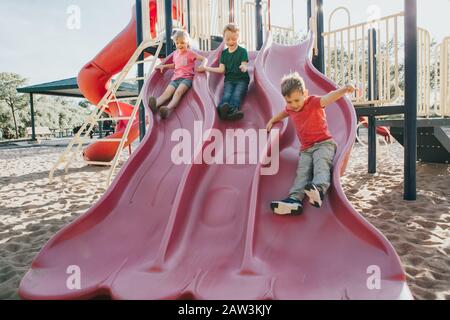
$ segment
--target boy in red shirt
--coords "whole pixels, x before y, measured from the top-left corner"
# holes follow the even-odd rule
[[[337,146],[328,129],[324,108],[342,98],[345,94],[355,92],[355,87],[348,85],[321,97],[309,96],[303,80],[298,73],[292,73],[282,78],[281,90],[287,104],[285,110],[272,118],[267,125],[267,131],[271,130],[274,124],[288,117],[293,121],[301,144],[301,149],[296,178],[287,199],[279,201],[273,201],[270,206],[275,214],[284,215],[298,215],[302,213],[302,201],[306,195],[313,206],[320,208],[325,194],[330,186],[333,161]]]

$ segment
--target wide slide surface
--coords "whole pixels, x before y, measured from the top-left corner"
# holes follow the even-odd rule
[[[164,121],[152,116],[147,136],[120,172],[107,192],[87,213],[66,227],[50,240],[35,259],[20,286],[20,296],[27,299],[64,299],[87,298],[106,295],[116,299],[167,299],[184,298],[207,299],[386,299],[411,298],[398,257],[389,242],[351,207],[344,194],[340,182],[355,138],[356,118],[352,105],[345,98],[326,109],[330,130],[339,146],[335,160],[332,186],[322,208],[316,209],[307,204],[303,215],[298,217],[278,217],[270,212],[270,200],[284,198],[295,177],[299,146],[292,124],[287,121],[276,126],[280,131],[280,161],[278,174],[270,176],[261,175],[262,164],[173,164],[172,151],[177,142],[172,140],[174,130],[183,128],[194,137],[201,121],[201,134],[210,135],[212,128],[224,133],[228,129],[261,129],[272,116],[283,109],[284,103],[278,88],[281,75],[295,70],[301,73],[311,94],[321,95],[334,88],[333,84],[310,65],[311,39],[297,46],[288,47],[272,44],[270,38],[260,52],[250,53],[251,85],[242,108],[246,118],[236,123],[223,122],[218,119],[215,109],[223,89],[223,77],[216,75],[196,75],[194,84],[170,118]],[[159,95],[169,83],[172,71],[162,74],[155,72],[146,84],[145,101],[151,95]],[[67,284],[69,266],[77,266],[81,272],[81,290],[73,290]],[[211,145],[211,138],[191,142],[196,159]],[[217,64],[222,47],[213,52],[205,53],[213,64]],[[370,280],[377,270],[380,282]]]

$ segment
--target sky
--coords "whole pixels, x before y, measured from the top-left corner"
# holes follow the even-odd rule
[[[128,24],[134,0],[0,0],[0,72],[16,72],[28,79],[28,84],[37,84],[76,76],[79,70],[92,58]],[[345,6],[351,10],[351,23],[365,22],[375,15],[384,16],[403,11],[403,0],[324,0],[325,30],[328,30],[328,17],[336,7]],[[418,0],[418,26],[428,29],[436,40],[440,41],[445,37],[450,35],[450,0]],[[288,27],[292,24],[291,13],[291,0],[272,0],[272,24]],[[294,0],[294,27],[299,31],[306,29],[306,0]],[[346,25],[348,19],[344,14],[338,13],[333,28]],[[72,9],[79,10],[80,26],[73,25],[71,18],[78,12]]]

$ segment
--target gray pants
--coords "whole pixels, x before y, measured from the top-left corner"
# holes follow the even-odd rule
[[[321,187],[324,193],[327,191],[331,183],[331,173],[333,165],[334,154],[336,153],[337,145],[333,140],[328,140],[316,144],[308,149],[301,152],[297,170],[297,175],[294,183],[289,193],[289,197],[294,198],[298,197],[301,202],[305,196],[304,190],[307,184],[311,183]]]

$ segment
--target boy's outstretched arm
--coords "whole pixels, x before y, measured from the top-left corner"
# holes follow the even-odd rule
[[[220,64],[219,67],[211,67],[207,66],[199,67],[198,71],[201,72],[205,72],[203,71],[218,73],[222,74],[225,73],[225,66],[224,64]]]
[[[346,85],[346,86],[339,89],[331,92],[326,95],[322,96],[320,102],[321,102],[321,106],[324,108],[335,102],[344,96],[349,93],[353,93],[356,89],[351,85]]]
[[[243,72],[244,73],[248,71],[248,61],[243,61],[240,66],[239,69],[240,67],[241,72]]]
[[[207,64],[208,63],[208,59],[205,57],[197,54],[196,56],[196,60],[203,62],[201,64],[197,69],[198,72],[204,72]]]
[[[267,131],[270,132],[274,124],[281,121],[289,116],[287,112],[283,110],[283,111],[278,114],[269,120],[269,121],[266,126]]]

